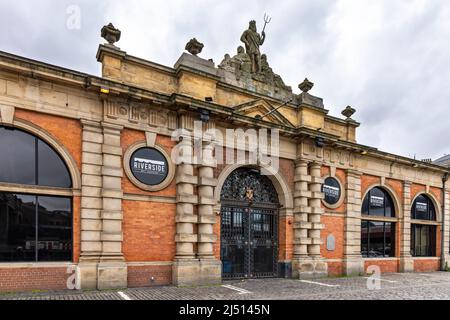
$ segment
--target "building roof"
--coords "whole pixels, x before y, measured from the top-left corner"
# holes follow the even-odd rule
[[[433,163],[437,165],[448,167],[450,167],[450,154],[448,154],[434,161]]]

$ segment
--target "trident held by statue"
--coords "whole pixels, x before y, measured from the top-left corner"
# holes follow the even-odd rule
[[[264,17],[264,21],[265,23],[262,33],[264,33],[266,28],[267,24],[271,24],[270,23],[272,19],[273,18],[269,17],[265,12]]]

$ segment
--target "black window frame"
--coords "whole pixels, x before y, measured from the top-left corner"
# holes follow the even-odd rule
[[[363,258],[390,258],[396,256],[396,230],[397,222],[387,221],[365,220],[361,220],[361,230],[363,230],[364,223],[368,224],[367,225],[367,229],[366,236],[368,238],[363,238],[363,233],[361,232],[361,254]],[[383,255],[371,256],[370,252],[376,250],[371,250],[371,233],[370,231],[371,227],[371,223],[383,223]],[[388,248],[386,239],[389,232],[390,234],[390,254],[388,255],[385,254]],[[386,226],[388,224],[390,224],[390,230],[388,233]],[[367,244],[365,249],[363,244],[364,240],[367,240]]]
[[[437,225],[417,224],[411,224],[411,244],[410,249],[412,257],[435,257],[437,252]],[[428,247],[425,253],[418,253],[416,250],[417,246],[416,239],[417,241],[415,229],[428,229]],[[418,247],[421,247],[420,243]],[[421,240],[423,238],[420,238],[420,242]]]
[[[26,206],[21,205],[12,209],[17,211],[17,221],[10,226],[8,220],[10,207],[7,197],[2,197],[2,206],[5,202],[6,217],[5,227],[18,228],[19,233],[9,232],[1,241],[5,245],[4,250],[0,255],[0,264],[9,263],[73,263],[75,250],[74,245],[74,200],[71,194],[73,187],[73,180],[69,167],[64,159],[54,147],[36,134],[23,129],[0,124],[0,135],[6,132],[12,132],[10,141],[7,134],[4,135],[3,145],[11,144],[12,149],[15,143],[21,143],[21,152],[17,154],[30,160],[26,167],[31,169],[24,175],[20,176],[13,173],[22,168],[13,162],[15,158],[11,156],[4,158],[6,166],[11,166],[13,174],[1,176],[0,183],[6,188],[0,188],[0,195],[13,195],[19,198],[27,198]],[[8,185],[15,186],[18,190],[11,191]],[[65,199],[61,202],[54,199]],[[22,217],[27,217],[24,223]],[[28,230],[24,234],[21,230]],[[23,208],[28,208],[25,212]],[[13,217],[15,213],[11,213]]]
[[[416,221],[411,224],[411,236],[410,249],[412,257],[435,257],[437,252],[437,237],[438,225],[426,224],[422,223]],[[422,193],[417,196],[414,201],[411,207],[411,219],[414,220],[430,221],[437,222],[437,211],[433,201],[429,195]],[[422,233],[423,228],[427,230],[428,246],[424,252],[418,252],[417,247],[422,248],[422,237],[416,238],[416,229],[420,229],[419,233]],[[422,201],[427,203],[427,207],[426,218],[418,217],[416,205],[418,201]]]
[[[74,222],[73,215],[74,211],[73,198],[71,197],[54,195],[38,194],[32,194],[21,192],[10,192],[0,191],[0,194],[4,194],[34,197],[34,224],[35,232],[34,249],[35,259],[32,261],[19,261],[21,260],[13,261],[2,261],[0,255],[0,263],[45,263],[58,262],[62,263],[69,262],[74,262]],[[71,232],[70,233],[70,239],[67,239],[70,244],[69,260],[64,259],[64,260],[55,259],[53,260],[40,260],[39,257],[39,209],[40,205],[39,198],[56,198],[68,200],[70,203],[70,217],[69,219]]]

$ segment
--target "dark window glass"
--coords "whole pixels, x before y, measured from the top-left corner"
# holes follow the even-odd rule
[[[391,198],[387,192],[380,188],[377,187],[370,190],[364,199],[362,206],[362,214],[365,215],[377,216],[386,217],[395,217],[395,210],[392,198]]]
[[[65,164],[58,154],[49,146],[45,142],[38,140],[38,184],[44,186],[51,186],[65,188],[71,188],[71,179],[67,168]]]
[[[0,150],[3,150],[0,154],[0,182],[31,185],[38,185],[51,187],[70,188],[72,183],[69,173],[64,163],[60,157],[49,145],[32,135],[17,129],[9,129],[0,126]]]
[[[393,245],[395,242],[395,224],[388,222],[386,222],[384,228],[385,245],[384,246],[384,256],[386,257],[390,257],[395,256],[394,246]]]
[[[370,233],[369,232],[370,240],[370,245],[369,256],[374,257],[384,257],[384,236],[385,232],[384,227],[384,222],[371,222],[369,227]]]
[[[395,224],[390,222],[362,221],[361,228],[361,253],[363,257],[375,258],[380,257],[391,257],[395,255],[394,245],[395,241]]]
[[[411,254],[416,257],[420,257],[435,256],[436,254],[436,226],[423,225],[419,225],[413,224],[411,227]]]
[[[424,195],[419,195],[415,200],[412,206],[411,211],[411,215],[412,219],[425,220],[435,221],[436,217],[434,205],[430,198],[428,196]]]
[[[221,223],[224,225],[228,225],[227,226],[231,225],[231,211],[227,210],[228,211],[223,210],[223,212],[221,216],[221,221],[222,219]]]
[[[388,217],[395,217],[395,211],[393,202],[391,197],[385,193],[385,216]]]
[[[379,188],[375,188],[370,191],[369,202],[369,213],[370,215],[379,216],[385,216],[385,211],[386,201],[384,192],[380,189]]]
[[[8,129],[0,126],[0,182],[32,185],[36,185],[36,138],[22,131],[12,129]]]
[[[367,221],[362,221],[361,230],[361,252],[362,256],[367,257],[368,255],[369,249],[369,241],[368,243],[369,235],[369,222]]]
[[[242,211],[236,210],[237,211],[233,212],[233,227],[236,228],[242,228],[243,224],[243,215]]]
[[[66,198],[48,197],[44,197],[6,193],[0,193],[0,262],[72,261],[72,209],[71,200]]]
[[[324,193],[325,197],[325,202],[330,205],[334,205],[338,203],[341,197],[341,188],[339,183],[335,178],[329,177],[327,178],[326,178],[323,186],[322,187],[322,192]]]
[[[38,201],[39,205],[38,210],[38,232],[39,246],[38,255],[39,261],[70,261],[72,254],[72,225],[71,200],[66,198],[46,197],[38,197]]]
[[[368,215],[369,213],[369,201],[367,199],[367,195],[362,204],[362,214]]]
[[[0,262],[27,262],[36,261],[36,219],[36,197],[32,196],[4,193],[0,193]]]

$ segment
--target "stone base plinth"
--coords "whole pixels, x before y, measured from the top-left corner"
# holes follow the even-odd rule
[[[174,262],[172,275],[173,279],[173,284],[179,286],[186,286],[207,285],[220,284],[222,280],[221,278],[222,276],[221,262],[213,259],[209,260],[196,260],[179,260]]]
[[[199,284],[204,285],[208,285],[221,284],[222,282],[222,264],[220,261],[214,260],[200,260],[200,275]]]
[[[128,278],[127,266],[125,262],[111,262],[100,262],[98,266],[97,281],[97,288],[100,290],[118,289],[123,288],[127,288],[127,276]]]
[[[363,275],[365,271],[364,268],[364,261],[361,257],[357,257],[355,258],[348,258],[344,259],[344,275],[347,276],[359,276]]]
[[[293,277],[303,279],[313,279],[324,278],[328,277],[328,265],[323,259],[319,259],[305,258],[297,261],[293,261]]]
[[[450,271],[450,256],[448,253],[447,255],[446,253],[445,258],[443,262],[443,265],[445,270],[442,271]]]
[[[414,272],[414,259],[411,257],[401,257],[400,260],[399,271],[403,273]]]
[[[98,262],[80,262],[77,268],[77,283],[79,287],[76,289],[87,290],[97,290],[97,278]]]

